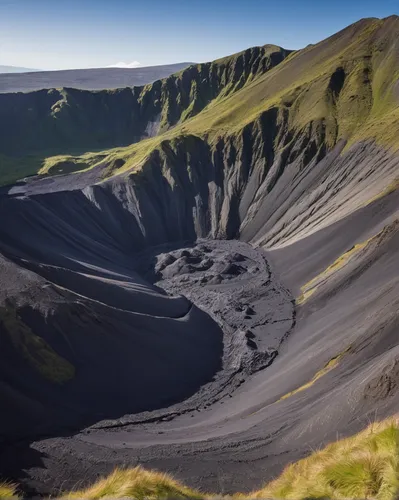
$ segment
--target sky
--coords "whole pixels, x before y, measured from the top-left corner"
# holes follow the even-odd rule
[[[0,0],[0,65],[13,65],[46,70],[110,66],[114,65],[145,66],[184,62],[205,62],[234,53],[249,47],[271,43],[291,49],[297,49],[325,38],[363,17],[386,17],[393,14],[399,14],[399,0],[168,0]]]

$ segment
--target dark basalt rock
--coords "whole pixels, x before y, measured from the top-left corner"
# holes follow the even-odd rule
[[[246,342],[249,348],[254,349],[254,350],[258,349],[257,343],[252,340],[248,338],[247,337],[247,342]]]
[[[383,371],[382,373],[367,384],[364,390],[364,397],[367,399],[382,400],[392,396],[396,395],[399,385],[399,357],[396,357]]]
[[[167,254],[160,257],[155,267],[155,271],[160,272],[158,271],[163,271],[166,267],[172,264],[176,261],[176,259],[173,255],[169,254]]]
[[[255,334],[250,330],[246,330],[245,333],[246,338],[249,339],[253,339],[255,338]]]
[[[242,267],[235,264],[230,263],[225,266],[222,271],[221,274],[236,276],[240,274],[244,271]]]
[[[216,285],[221,283],[224,279],[222,275],[218,274],[209,279],[208,284],[211,285]]]
[[[246,306],[244,310],[245,315],[250,316],[254,315],[255,313],[254,309],[250,306]]]

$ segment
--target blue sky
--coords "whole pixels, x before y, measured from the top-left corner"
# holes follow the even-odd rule
[[[176,62],[199,62],[211,60],[257,45],[272,43],[294,49],[319,41],[363,17],[384,17],[399,13],[399,0],[201,0],[40,0],[0,0],[0,65],[11,65],[47,69],[56,69],[90,67],[103,67],[121,62],[130,63],[136,60],[143,65],[166,64]]]

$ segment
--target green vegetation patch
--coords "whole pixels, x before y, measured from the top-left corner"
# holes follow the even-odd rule
[[[95,166],[99,163],[106,157],[106,153],[99,153],[91,152],[80,155],[53,155],[49,152],[42,155],[8,156],[0,154],[0,186],[14,183],[26,177],[37,175],[54,175],[71,173],[89,169]]]
[[[281,401],[286,399],[292,396],[309,388],[315,384],[315,382],[335,368],[336,368],[341,360],[345,354],[349,352],[350,347],[344,351],[340,353],[336,356],[329,360],[327,364],[313,376],[311,380],[294,390],[286,394],[278,400]]]
[[[42,166],[42,160],[40,157],[32,155],[31,156],[15,157],[11,157],[0,154],[0,186],[11,184],[25,177],[37,174]]]
[[[20,352],[27,362],[46,379],[52,382],[60,384],[64,383],[72,379],[75,374],[75,369],[71,363],[56,353],[47,343],[44,339],[34,334],[30,328],[21,320],[14,309],[10,307],[0,307],[0,325],[8,335],[15,349]]]
[[[51,156],[44,159],[40,168],[37,173],[40,175],[54,175],[71,173],[89,169],[95,166],[105,158],[106,154],[91,153],[91,152],[80,156],[62,155]]]

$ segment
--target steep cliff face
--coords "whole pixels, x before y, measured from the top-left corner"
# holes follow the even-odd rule
[[[342,139],[352,144],[364,140],[374,140],[386,146],[397,146],[399,116],[397,104],[398,38],[398,19],[394,16],[384,20],[364,19],[321,43],[293,53],[274,46],[259,47],[210,63],[192,66],[175,75],[146,86],[109,91],[89,92],[70,89],[43,91],[27,94],[0,95],[0,181],[8,182],[33,173],[64,173],[100,165],[105,167],[103,177],[129,170],[139,170],[163,141],[183,141],[186,136],[197,136],[213,149],[220,140],[237,143],[260,124],[264,129],[261,141],[254,145],[284,156],[288,149],[300,151],[302,145],[299,139],[317,135],[318,149],[330,150]],[[87,153],[113,147],[105,151]],[[15,176],[10,175],[15,168]]]
[[[95,199],[101,192],[116,198],[126,211],[135,214],[135,226],[141,227],[140,246],[200,238],[238,238],[271,248],[285,246],[328,226],[396,189],[397,181],[398,156],[372,141],[362,141],[348,148],[342,139],[331,150],[327,149],[323,126],[310,126],[287,143],[288,134],[284,115],[272,109],[254,123],[246,127],[242,133],[228,138],[222,138],[210,146],[206,141],[194,136],[164,141],[153,151],[137,173],[119,175],[91,189]]]
[[[131,201],[137,203],[142,224],[145,228],[146,237],[153,243],[152,231],[159,242],[171,240],[176,241],[200,237],[223,238],[233,238],[239,236],[241,228],[245,226],[255,203],[259,203],[275,186],[283,172],[293,164],[292,168],[303,168],[322,159],[326,153],[322,131],[312,127],[283,147],[288,138],[286,116],[275,108],[263,114],[255,123],[246,126],[240,134],[220,139],[211,145],[197,136],[187,136],[163,141],[151,154],[138,173],[114,178],[97,189],[121,191],[134,191],[134,196],[130,196]]]
[[[271,45],[260,47],[254,47],[238,54],[209,63],[192,66],[183,71],[176,77],[172,76],[155,85],[159,90],[158,98],[161,104],[161,125],[160,132],[165,130],[179,122],[194,116],[204,109],[210,102],[217,98],[223,98],[235,92],[281,63],[292,51]]]

